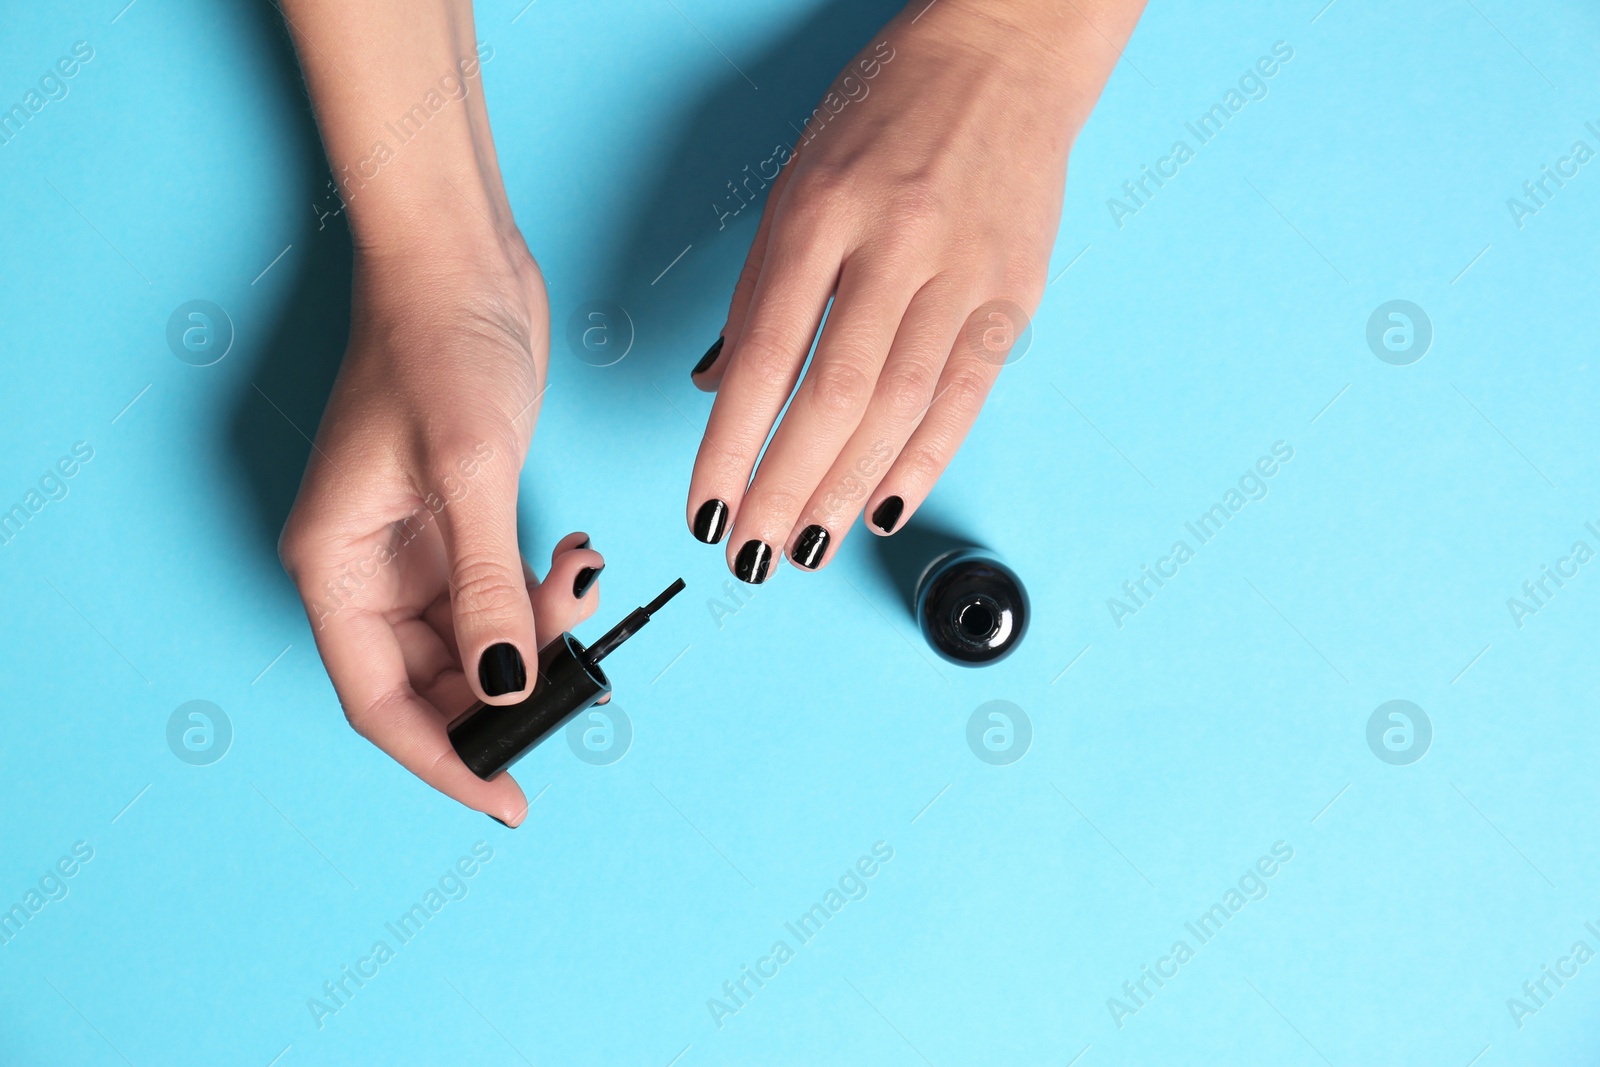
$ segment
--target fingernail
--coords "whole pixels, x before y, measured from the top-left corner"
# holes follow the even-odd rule
[[[573,546],[573,550],[583,550],[589,548],[591,542],[589,537],[585,536],[581,542]]]
[[[509,829],[515,828],[509,823],[491,814],[487,816],[497,823]]]
[[[885,533],[892,532],[900,518],[904,508],[904,501],[898,495],[885,498],[874,511],[872,517],[872,524]]]
[[[502,642],[488,647],[481,656],[478,669],[480,684],[484,692],[491,697],[521,691],[527,682],[524,662],[517,648],[509,643]]]
[[[719,337],[715,343],[709,348],[692,370],[691,375],[697,376],[707,371],[716,360],[722,351],[724,343],[724,337]]]
[[[581,599],[590,589],[601,572],[604,568],[604,563],[599,567],[587,567],[580,569],[575,578],[573,589],[573,594],[576,599]]]
[[[724,534],[729,510],[727,504],[719,499],[709,499],[697,511],[693,526],[694,536],[703,543],[712,544],[718,543]]]
[[[799,566],[809,570],[815,570],[824,556],[831,539],[829,532],[822,525],[812,524],[804,528],[798,537],[790,554],[792,561]]]
[[[744,544],[739,551],[735,560],[734,573],[740,580],[749,584],[760,584],[766,580],[772,556],[772,550],[767,544],[759,540],[752,539]]]

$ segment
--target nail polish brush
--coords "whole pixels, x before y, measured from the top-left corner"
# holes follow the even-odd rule
[[[529,696],[514,705],[492,705],[477,701],[450,724],[448,734],[454,750],[475,774],[488,781],[573,718],[611,692],[611,684],[598,664],[645,626],[658,611],[686,586],[681,577],[645,606],[636,609],[587,648],[569,632],[564,632],[540,649],[535,680]]]

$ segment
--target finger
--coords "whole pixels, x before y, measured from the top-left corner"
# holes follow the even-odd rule
[[[453,669],[464,674],[463,666],[459,658],[459,646],[455,636],[453,609],[450,595],[447,590],[424,610],[421,617],[423,622],[435,635],[451,661]],[[408,674],[414,680],[420,676],[411,670],[411,656],[407,654]],[[468,704],[479,699],[473,692]],[[419,661],[418,668],[426,668],[426,661]],[[472,692],[469,683],[467,691]]]
[[[455,654],[454,617],[449,595],[439,597],[423,611],[419,618],[397,622],[395,627],[406,661],[407,673],[415,688],[451,718],[479,699],[468,683]],[[534,610],[536,631],[547,644],[551,636],[570,629],[591,616],[598,603],[598,572],[604,568],[603,557],[587,548],[588,536],[577,532],[561,540],[551,555],[555,565],[542,583],[526,560],[522,560],[523,584]],[[572,595],[587,582],[585,595],[578,599]],[[585,578],[585,571],[594,571],[593,577]]]
[[[414,690],[448,719],[468,708],[476,699],[465,679],[453,647],[448,645],[435,624],[440,618],[448,624],[450,608],[448,596],[441,596],[437,601],[415,617],[390,620],[404,661],[406,675]]]
[[[478,699],[461,667],[456,646],[450,594],[446,590],[413,619],[402,619],[393,623],[405,661],[407,674],[414,688],[448,723],[475,704]]]
[[[450,669],[438,675],[426,686],[414,686],[422,698],[435,709],[447,725],[476,704],[476,698],[463,673],[457,669]]]
[[[936,278],[917,293],[908,306],[861,422],[815,490],[794,527],[788,551],[790,560],[805,569],[818,569],[832,559],[868,499],[927,412],[934,397],[940,373],[964,325],[959,308],[967,306],[951,282]]]
[[[551,559],[552,565],[562,553],[574,549],[584,549],[590,547],[590,538],[588,534],[580,531],[575,531],[562,538],[552,550]]]
[[[871,399],[884,362],[909,303],[924,279],[906,274],[902,263],[876,256],[856,255],[847,261],[814,357],[762,459],[739,510],[727,551],[735,577],[747,582],[763,580],[757,561],[785,549],[801,511],[858,426]],[[800,555],[810,566],[826,552],[829,535],[821,526],[805,531],[807,546]]]
[[[841,250],[836,239],[821,227],[800,223],[787,227],[780,209],[746,321],[730,353],[722,357],[729,361],[696,458],[686,516],[697,537],[714,544],[723,530],[706,528],[700,521],[711,512],[720,512],[724,520],[735,515],[763,444],[792,391],[818,329],[837,276]]]
[[[716,391],[722,380],[728,361],[720,359],[728,343],[736,341],[745,319],[765,258],[768,236],[779,199],[793,169],[793,165],[786,165],[780,171],[767,195],[759,225],[734,290],[728,315],[723,329],[714,343],[701,358],[691,372],[692,382],[703,391]]]
[[[530,586],[537,629],[546,643],[591,616],[599,603],[599,578],[605,564],[603,556],[591,548],[561,547],[570,541],[574,544],[588,544],[587,537],[577,541],[569,538],[563,540],[552,557],[552,565],[544,580]]]
[[[472,686],[467,685],[467,677],[457,666],[439,673],[422,685],[414,681],[410,685],[442,719],[448,727],[479,700],[472,693]]]
[[[566,552],[579,549],[586,549],[590,547],[590,538],[585,532],[574,532],[561,539],[552,550],[551,561],[553,565]],[[524,558],[521,563],[526,587],[531,602],[534,598],[541,584],[530,563]],[[536,629],[538,624],[538,619],[536,613]]]
[[[885,536],[901,528],[925,499],[973,425],[1001,366],[971,353],[959,342],[941,374],[932,403],[879,485],[868,499],[869,530]]]
[[[439,512],[439,524],[450,569],[454,630],[461,662],[479,699],[492,704],[513,704],[528,695],[538,648],[533,610],[528,598],[516,536],[517,472],[502,464],[499,470],[482,469],[477,477],[484,485],[462,493],[459,480],[442,479],[437,492],[448,501]],[[454,497],[448,493],[452,485],[458,488]]]
[[[405,660],[395,630],[379,613],[353,607],[321,619],[314,638],[352,728],[430,786],[460,802],[514,827],[522,821],[528,806],[522,790],[508,773],[486,782],[469,770],[452,748],[447,735],[448,711],[461,709],[440,709],[423,699],[409,681]]]

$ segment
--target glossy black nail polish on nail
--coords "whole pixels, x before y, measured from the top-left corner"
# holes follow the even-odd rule
[[[680,578],[647,605],[636,609],[587,648],[570,633],[562,633],[539,651],[535,681],[528,697],[510,706],[476,702],[448,725],[448,737],[453,748],[473,774],[488,781],[582,712],[611,694],[611,684],[599,663],[644,626],[686,584]]]
[[[767,544],[759,540],[751,539],[743,545],[735,558],[734,573],[740,580],[749,584],[760,584],[767,578],[772,556],[772,550]]]
[[[526,672],[524,662],[518,649],[509,643],[501,642],[491,646],[481,654],[478,669],[480,684],[484,692],[491,697],[519,691],[526,685]]]
[[[573,550],[580,550],[589,549],[591,542],[589,537],[585,536],[581,542],[573,546],[572,545]]]
[[[716,544],[720,541],[725,532],[729,510],[728,505],[720,499],[713,498],[703,503],[696,513],[693,526],[693,534],[700,541],[707,544]]]
[[[789,556],[796,565],[812,571],[817,568],[825,555],[831,539],[829,532],[821,525],[811,524],[804,528],[797,538]]]
[[[915,613],[923,636],[940,656],[961,666],[984,666],[1006,657],[1024,637],[1031,615],[1028,595],[1014,571],[980,549],[960,549],[936,558],[925,570],[917,586]]]
[[[722,351],[725,339],[720,336],[701,358],[691,372],[692,376],[697,376],[708,370],[716,360]]]
[[[510,824],[501,819],[496,816],[490,814],[487,816],[497,823],[509,829],[513,828]]]
[[[586,595],[596,579],[604,568],[604,563],[599,567],[591,568],[587,567],[580,569],[576,575],[573,587],[574,598],[580,599]]]
[[[885,498],[874,511],[871,518],[873,525],[883,532],[888,533],[894,529],[902,514],[904,507],[904,500],[896,495]]]

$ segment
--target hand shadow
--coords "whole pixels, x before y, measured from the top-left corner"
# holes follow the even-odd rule
[[[229,431],[233,457],[255,507],[253,516],[261,550],[275,563],[277,538],[292,505],[312,449],[311,442],[330,393],[348,336],[353,255],[347,227],[341,215],[327,217],[319,229],[315,204],[338,206],[328,190],[329,173],[294,52],[275,4],[250,4],[241,9],[260,23],[256,39],[263,42],[264,57],[285,99],[296,100],[297,120],[280,156],[301,163],[297,184],[305,190],[305,226],[293,239],[293,250],[278,268],[297,270],[295,281],[281,301],[276,322],[262,344],[252,350],[248,384],[235,396]],[[292,586],[286,580],[278,585],[287,600],[299,605]]]
[[[857,53],[875,40],[903,4],[881,0],[829,0],[773,42],[756,59],[726,59],[708,51],[710,61],[726,73],[689,106],[662,159],[641,161],[640,171],[657,177],[639,197],[604,259],[598,289],[629,310],[640,333],[673,338],[705,319],[710,306],[720,327],[736,277],[757,227],[773,175],[798,143],[829,85]],[[716,338],[708,335],[696,350],[685,354],[685,373]],[[865,95],[844,105],[849,108],[872,107],[870,80],[863,80]],[[813,123],[814,136],[826,136],[825,120]]]
[[[897,533],[887,537],[877,536],[865,531],[860,534],[870,540],[878,569],[900,595],[908,616],[914,618],[917,586],[931,563],[953,551],[982,547],[971,538],[950,527],[941,518],[931,514],[925,504]]]

